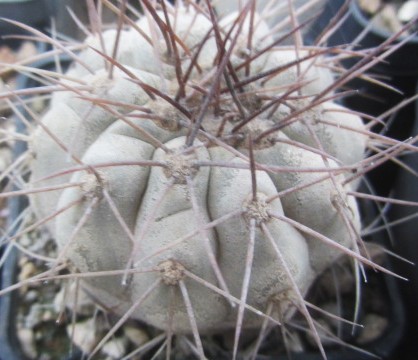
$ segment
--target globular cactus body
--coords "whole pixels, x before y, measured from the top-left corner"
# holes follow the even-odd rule
[[[297,308],[302,308],[303,297],[317,276],[343,253],[340,247],[356,251],[360,220],[356,202],[345,193],[355,188],[356,182],[347,182],[354,165],[363,160],[367,138],[362,119],[329,100],[310,106],[316,95],[334,83],[332,72],[321,66],[322,56],[313,56],[316,50],[291,50],[277,46],[243,63],[273,40],[268,25],[255,14],[234,13],[214,24],[205,6],[179,5],[171,8],[167,3],[165,11],[145,9],[146,15],[127,30],[109,30],[86,41],[89,46],[70,69],[61,85],[67,90],[53,94],[50,107],[33,137],[32,183],[39,187],[52,187],[66,183],[75,184],[66,188],[31,195],[31,202],[40,219],[56,214],[49,227],[61,250],[62,260],[67,260],[74,271],[85,273],[109,270],[124,270],[118,276],[89,278],[81,284],[91,296],[107,308],[121,315],[127,313],[160,329],[170,329],[177,333],[191,333],[193,328],[187,297],[192,305],[196,326],[200,333],[215,332],[235,327],[238,319],[248,328],[260,326],[265,318],[257,312],[264,312],[271,302],[278,304],[275,318],[286,322]],[[116,43],[114,63],[101,53],[111,54]],[[248,81],[253,75],[264,74],[261,78]],[[100,36],[108,48],[102,50]],[[197,283],[190,274],[202,280]]]

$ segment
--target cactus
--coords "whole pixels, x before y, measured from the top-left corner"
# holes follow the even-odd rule
[[[296,45],[283,45],[260,15],[255,12],[255,1],[250,1],[238,11],[217,19],[216,7],[207,2],[154,3],[143,0],[143,14],[137,21],[129,20],[121,9],[117,28],[90,33],[71,67],[57,84],[60,89],[52,94],[49,107],[38,123],[30,141],[30,204],[40,223],[45,223],[55,240],[59,250],[55,265],[65,264],[74,278],[81,278],[81,287],[93,300],[122,318],[99,344],[91,356],[112,336],[127,318],[138,319],[171,335],[192,334],[199,358],[206,358],[200,336],[234,330],[233,358],[237,357],[242,331],[260,328],[266,323],[286,324],[297,311],[302,313],[322,353],[326,357],[319,335],[304,298],[317,277],[344,254],[350,256],[357,267],[369,266],[389,272],[361,254],[361,219],[355,197],[362,174],[372,161],[366,158],[368,142],[382,138],[371,133],[360,117],[337,103],[338,77],[327,64],[328,56],[343,50],[323,47],[303,47],[298,30],[286,34]]]

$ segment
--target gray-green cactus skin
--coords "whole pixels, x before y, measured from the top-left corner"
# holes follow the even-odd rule
[[[248,9],[216,20],[205,6],[186,5],[145,10],[146,14],[126,29],[106,31],[86,39],[86,46],[61,82],[64,91],[53,93],[49,109],[32,137],[31,182],[37,186],[57,189],[31,195],[31,204],[40,220],[54,215],[48,226],[60,250],[59,260],[67,261],[71,271],[85,273],[121,269],[119,275],[90,277],[82,281],[82,286],[90,296],[107,309],[121,315],[126,314],[161,329],[170,329],[176,333],[191,333],[193,326],[190,313],[192,308],[196,327],[201,334],[221,331],[236,327],[240,311],[245,313],[241,320],[244,328],[260,327],[267,305],[275,303],[269,318],[285,323],[302,304],[303,297],[319,274],[345,252],[357,254],[357,235],[360,230],[360,217],[356,202],[347,192],[356,189],[357,181],[348,181],[355,166],[363,160],[368,138],[362,120],[331,100],[333,93],[315,97],[334,82],[334,75],[325,65],[319,50],[298,49],[291,46],[278,46],[259,52],[274,41],[268,24]]]

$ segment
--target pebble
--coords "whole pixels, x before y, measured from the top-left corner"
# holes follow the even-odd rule
[[[19,244],[24,247],[27,248],[32,244],[32,240],[29,236],[26,235],[22,236],[19,240]]]
[[[43,322],[48,321],[54,320],[54,314],[51,310],[47,309],[45,305],[40,304],[36,303],[31,306],[28,314],[25,319],[25,327],[32,329]]]
[[[377,25],[383,28],[387,31],[392,32],[396,32],[401,30],[403,26],[397,15],[397,10],[394,5],[387,4],[382,10],[379,15],[378,19],[376,19],[376,21]]]
[[[37,353],[35,345],[35,338],[32,329],[25,328],[23,327],[19,327],[17,331],[17,334],[23,351],[29,358],[34,359],[37,357]]]
[[[399,20],[403,22],[407,22],[412,21],[414,17],[418,16],[418,0],[411,0],[404,2],[401,6],[398,11],[398,16]]]
[[[16,54],[16,61],[26,61],[37,54],[37,50],[36,46],[33,42],[29,41],[24,41],[26,42],[23,42]]]
[[[112,359],[119,359],[123,357],[126,353],[127,349],[127,342],[126,338],[122,338],[118,337],[120,338],[115,338],[109,341],[102,347],[101,351]]]
[[[13,63],[17,60],[15,52],[10,48],[6,46],[0,46],[0,61],[4,63]]]
[[[143,329],[129,325],[128,325],[123,328],[125,336],[135,345],[139,347],[149,341],[150,339],[148,335]]]
[[[381,6],[382,2],[381,0],[358,0],[359,5],[361,9],[365,12],[369,14],[374,14],[378,11]]]
[[[95,306],[93,302],[89,296],[85,293],[80,286],[77,291],[77,286],[75,282],[74,282],[69,285],[62,287],[55,297],[54,302],[54,308],[59,314],[65,307],[75,312],[80,315],[90,315],[94,312]],[[77,293],[77,299],[75,298]]]
[[[55,320],[55,315],[53,311],[49,310],[45,310],[42,315],[42,320],[43,322],[47,322],[50,321]]]
[[[396,32],[402,30],[403,24],[413,20],[418,14],[418,0],[400,1],[365,0],[357,0],[360,8],[369,16],[373,18],[374,26],[389,32]]]
[[[31,303],[35,302],[38,298],[39,294],[38,295],[38,291],[34,290],[29,290],[24,296],[24,298],[26,302]]]
[[[28,279],[32,277],[36,274],[37,269],[34,263],[30,262],[25,262],[21,268],[19,275],[19,281],[23,281]]]
[[[67,333],[70,338],[73,334],[73,342],[82,352],[87,353],[91,352],[99,341],[96,330],[96,326],[94,320],[95,319],[90,319],[83,322],[79,322],[74,325],[70,324],[66,327]]]

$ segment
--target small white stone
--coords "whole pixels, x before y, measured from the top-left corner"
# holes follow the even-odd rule
[[[38,50],[34,42],[30,41],[25,41],[21,46],[15,56],[16,56],[16,60],[14,61],[20,61],[27,60],[36,55],[37,55]]]
[[[379,19],[376,20],[376,24],[385,30],[391,32],[396,32],[401,30],[403,26],[399,19],[398,18],[397,13],[397,9],[391,4],[387,4],[382,10],[379,14]]]
[[[129,340],[134,344],[139,347],[149,341],[149,337],[147,333],[142,329],[137,327],[131,326],[125,326],[124,329],[124,333]]]
[[[24,328],[19,328],[17,331],[18,337],[24,353],[29,357],[33,359],[37,358],[37,353],[35,345],[35,338],[32,329]]]
[[[85,293],[81,287],[77,290],[76,283],[72,283],[67,287],[62,287],[60,291],[56,296],[54,300],[54,307],[56,312],[61,312],[65,307],[81,315],[87,315],[91,314],[94,310],[95,306],[93,302],[89,296]],[[75,298],[77,293],[77,299]]]
[[[27,302],[31,303],[36,301],[37,300],[39,295],[37,290],[29,290],[24,296],[24,300]]]
[[[381,0],[359,0],[358,2],[361,9],[367,13],[372,15],[376,13],[381,6]]]
[[[114,338],[105,344],[102,349],[102,352],[108,356],[113,359],[119,359],[125,355],[127,348],[127,342],[126,338]]]
[[[40,324],[44,321],[43,318],[45,312],[45,308],[40,304],[36,303],[31,306],[29,312],[26,317],[25,320],[25,326],[31,329],[35,328],[36,326]]]
[[[72,324],[68,325],[66,329],[69,337],[73,336],[73,342],[82,352],[87,353],[91,352],[93,350],[99,339],[98,338],[96,330],[96,326],[93,319],[88,320],[83,322],[76,323],[73,328]]]
[[[401,5],[401,6],[398,11],[398,19],[403,22],[408,22],[418,15],[418,0],[410,0],[405,2]]]
[[[32,276],[36,274],[37,269],[34,263],[32,262],[26,262],[22,267],[19,276],[19,281],[23,281],[28,279],[32,277]]]

